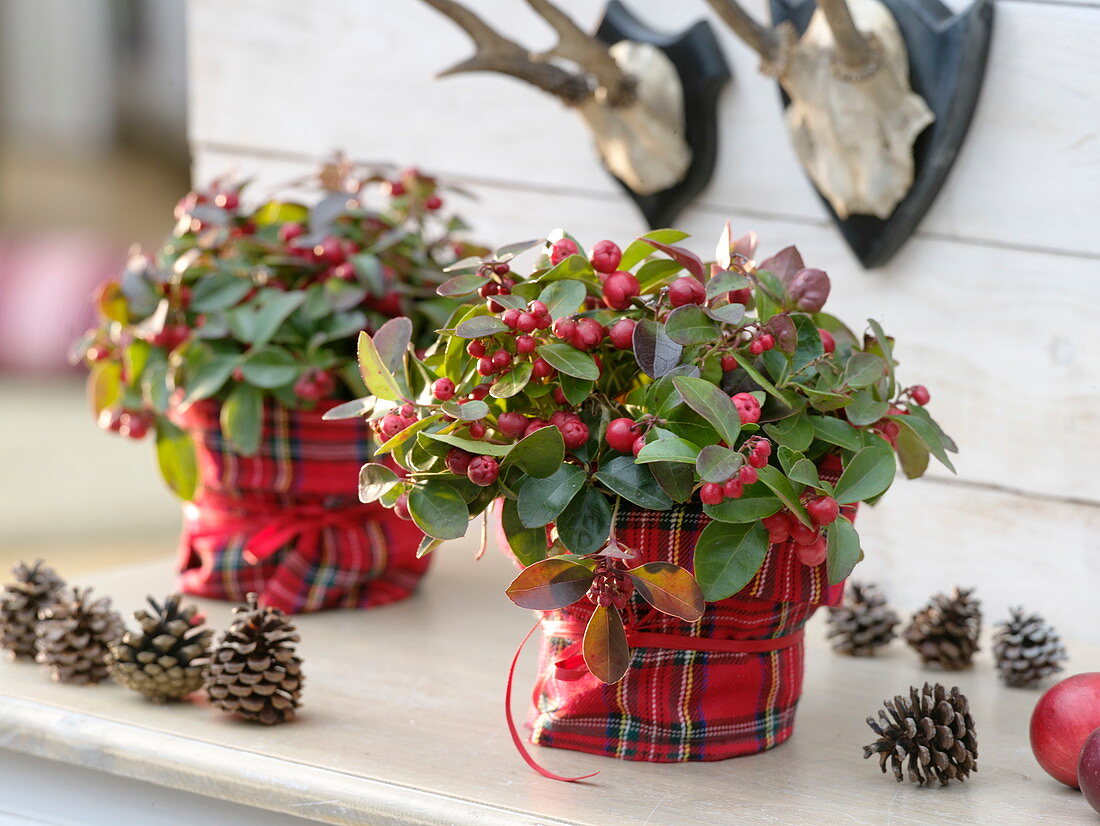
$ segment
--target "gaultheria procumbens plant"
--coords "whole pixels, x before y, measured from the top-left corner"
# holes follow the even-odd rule
[[[722,600],[744,588],[762,564],[770,544],[793,539],[804,565],[826,565],[830,582],[844,580],[862,555],[858,533],[840,507],[879,499],[893,482],[898,463],[910,478],[923,474],[931,454],[948,467],[953,444],[927,412],[928,390],[901,384],[895,374],[894,343],[874,320],[857,334],[823,309],[831,286],[825,271],[806,267],[793,246],[761,262],[754,261],[755,235],[735,240],[726,228],[711,265],[676,243],[687,236],[671,229],[652,232],[622,250],[609,240],[597,243],[586,257],[571,236],[505,248],[490,258],[458,262],[440,295],[468,297],[421,358],[399,336],[359,337],[360,370],[372,395],[337,412],[369,415],[383,455],[392,455],[407,477],[374,462],[362,468],[360,494],[364,501],[380,500],[425,530],[422,553],[465,534],[469,521],[500,501],[502,526],[512,550],[526,567],[508,591],[515,603],[533,609],[558,609],[586,596],[597,605],[583,648],[591,671],[609,683],[620,678],[628,660],[619,609],[634,590],[658,609],[690,621],[698,618],[706,601]],[[643,509],[666,510],[697,499],[710,519],[695,549],[694,574],[663,562],[628,568],[632,551],[616,542],[614,513],[624,499]],[[539,244],[543,252],[530,273],[515,272],[509,260]],[[820,460],[833,454],[844,467],[834,484],[819,477]]]
[[[304,201],[277,199],[245,206],[251,194],[244,185],[220,181],[184,197],[175,208],[176,227],[154,258],[135,251],[121,276],[103,285],[96,297],[101,322],[79,341],[75,355],[88,363],[90,398],[101,427],[137,439],[154,429],[160,467],[171,488],[184,500],[192,497],[197,479],[191,441],[166,416],[170,407],[183,408],[205,398],[221,401],[220,425],[230,448],[249,456],[259,448],[264,400],[292,409],[309,409],[325,399],[350,400],[367,393],[356,367],[356,338],[362,330],[377,330],[389,318],[403,316],[410,337],[427,345],[458,303],[436,294],[448,263],[487,250],[457,240],[454,235],[465,228],[460,219],[443,215],[438,182],[410,168],[390,179],[352,163],[336,160],[316,175],[287,185],[289,190],[318,192]]]

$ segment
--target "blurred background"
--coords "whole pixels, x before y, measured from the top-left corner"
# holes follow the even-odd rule
[[[185,7],[184,0],[3,0],[0,4],[0,469],[0,568],[5,572],[17,558],[43,556],[73,574],[104,563],[165,554],[178,523],[178,507],[156,477],[149,443],[106,438],[95,425],[84,399],[82,369],[67,364],[69,344],[92,323],[91,290],[121,267],[131,242],[154,248],[170,228],[172,205],[189,187]]]

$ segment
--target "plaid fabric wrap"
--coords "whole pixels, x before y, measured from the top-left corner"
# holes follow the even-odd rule
[[[401,521],[380,504],[362,505],[356,496],[359,467],[370,458],[366,423],[359,420],[322,421],[323,407],[307,413],[266,404],[260,450],[249,458],[230,450],[219,427],[219,405],[201,401],[174,418],[194,440],[201,483],[193,501],[185,504],[179,563],[181,590],[192,595],[241,602],[249,592],[259,593],[261,602],[294,614],[328,609],[373,607],[409,597],[428,567],[430,558],[415,558],[422,533],[411,522]]]
[[[545,612],[539,669],[529,721],[533,743],[645,762],[713,761],[763,751],[784,742],[791,735],[803,678],[804,642],[777,651],[743,654],[633,647],[629,670],[619,684],[605,685],[587,672],[574,681],[555,677],[555,663],[577,639],[548,632],[546,626],[561,621],[585,624],[594,608],[586,600],[562,610]],[[828,586],[825,564],[810,568],[799,562],[792,542],[771,546],[762,568],[744,589],[727,600],[708,604],[702,620],[694,625],[655,611],[635,594],[623,615],[628,628],[689,637],[714,637],[749,640],[783,637],[799,630],[820,606],[840,604],[844,585]],[[661,512],[644,510],[622,502],[616,526],[619,542],[641,552],[640,562],[668,561],[692,570],[694,549],[700,533],[710,520],[696,503]],[[855,508],[845,508],[844,514],[854,519]]]

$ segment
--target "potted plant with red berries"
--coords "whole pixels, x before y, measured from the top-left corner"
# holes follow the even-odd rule
[[[734,241],[727,226],[711,266],[677,243],[685,234],[664,229],[639,238],[624,249],[602,240],[585,257],[574,239],[560,235],[522,278],[498,257],[460,264],[440,294],[478,293],[487,300],[459,310],[422,358],[364,334],[359,354],[381,455],[391,455],[406,474],[369,462],[361,473],[361,497],[391,506],[425,530],[422,552],[465,533],[469,520],[498,507],[500,535],[523,568],[507,592],[516,605],[542,611],[543,645],[532,720],[534,742],[628,759],[664,762],[720,759],[768,749],[789,737],[802,680],[802,627],[818,607],[839,602],[844,581],[863,553],[853,521],[859,502],[874,503],[893,482],[898,462],[909,477],[920,476],[932,454],[949,467],[953,445],[925,409],[930,394],[921,386],[903,388],[895,377],[894,343],[873,320],[859,335],[823,309],[831,285],[825,271],[806,267],[793,246],[756,264],[754,235]]]
[[[362,505],[349,490],[370,453],[369,431],[362,421],[323,422],[325,414],[367,392],[356,366],[356,335],[367,328],[380,339],[422,346],[457,304],[436,294],[446,263],[485,249],[456,240],[462,221],[439,214],[442,202],[437,181],[410,169],[391,180],[355,164],[337,160],[317,175],[287,186],[321,191],[313,204],[279,198],[246,207],[244,186],[220,182],[185,196],[175,208],[176,227],[154,259],[136,252],[121,277],[102,286],[97,297],[102,322],[80,342],[78,353],[88,364],[91,401],[102,428],[136,439],[154,432],[160,469],[170,487],[185,503],[179,567],[182,591],[239,602],[255,591],[264,603],[292,612],[383,604],[409,595],[424,572],[427,560],[415,556],[421,533],[379,506]]]

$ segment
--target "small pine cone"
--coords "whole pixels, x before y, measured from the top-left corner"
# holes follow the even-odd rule
[[[952,595],[936,594],[925,608],[913,615],[911,623],[904,632],[905,639],[919,654],[923,663],[938,665],[947,670],[959,670],[971,667],[974,654],[979,650],[979,638],[982,620],[979,601],[971,597],[973,589],[955,588]]]
[[[42,560],[37,560],[32,567],[20,562],[12,571],[16,580],[0,591],[0,647],[8,651],[10,659],[23,658],[34,659],[36,651],[36,633],[39,612],[44,605],[54,602],[65,583],[52,568],[45,566]]]
[[[66,683],[81,684],[97,683],[108,677],[107,660],[110,646],[118,640],[123,630],[123,623],[118,613],[111,609],[110,597],[103,597],[93,601],[88,600],[92,589],[67,589],[62,591],[57,601],[41,609],[37,633],[37,661],[47,667],[53,680]]]
[[[218,641],[210,660],[206,688],[211,704],[225,711],[268,725],[285,722],[294,718],[302,687],[301,660],[294,654],[294,644],[301,639],[282,611],[276,608],[258,606],[255,594],[248,594],[248,604],[234,609],[241,617],[235,620]]]
[[[111,647],[108,667],[111,674],[119,683],[142,694],[157,703],[180,699],[202,687],[205,680],[205,663],[209,655],[211,630],[201,628],[202,620],[195,605],[180,609],[181,595],[173,594],[165,599],[163,607],[151,597],[146,598],[152,611],[140,610],[133,613],[141,628],[141,632],[126,631],[119,642]]]
[[[966,781],[971,771],[977,771],[977,745],[975,729],[967,698],[954,687],[949,692],[940,684],[926,685],[919,691],[911,686],[909,699],[899,696],[883,702],[887,711],[878,710],[878,720],[868,716],[867,723],[879,737],[874,743],[864,746],[864,759],[878,753],[881,770],[885,774],[888,759],[898,783],[903,781],[903,765],[907,767],[908,780],[921,785],[930,785],[935,778],[944,786],[951,780]]]
[[[839,653],[854,656],[873,656],[878,648],[886,646],[897,636],[896,627],[900,622],[900,617],[888,605],[884,595],[877,585],[850,582],[847,597],[843,605],[829,609],[827,637],[835,639],[832,647]]]
[[[1068,658],[1063,644],[1056,630],[1037,614],[1025,615],[1022,608],[1012,608],[1009,620],[999,623],[993,641],[993,652],[997,668],[1005,684],[1010,687],[1034,687],[1045,677],[1063,670],[1060,663]]]

